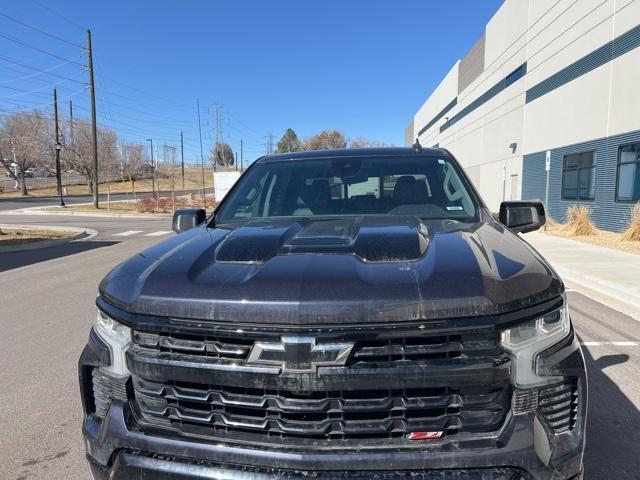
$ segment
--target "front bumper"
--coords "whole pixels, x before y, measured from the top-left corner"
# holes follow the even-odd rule
[[[486,479],[505,479],[530,478],[543,480],[577,478],[581,471],[583,446],[582,429],[578,429],[549,438],[545,431],[537,427],[534,414],[511,416],[500,435],[491,439],[480,439],[463,449],[455,442],[431,447],[419,446],[412,449],[320,453],[316,452],[290,452],[249,449],[232,446],[203,443],[183,439],[148,435],[139,429],[128,406],[120,402],[113,402],[104,421],[89,415],[85,420],[83,430],[90,464],[95,478],[116,480],[121,479],[233,479],[260,480],[270,478],[307,478],[311,475],[319,479],[330,478],[406,478],[420,472],[425,478]],[[551,455],[545,455],[546,448],[551,450]]]

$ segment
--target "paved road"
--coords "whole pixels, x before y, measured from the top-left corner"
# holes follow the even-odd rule
[[[80,433],[81,409],[77,384],[76,363],[95,316],[94,301],[99,280],[116,264],[133,254],[169,236],[169,219],[112,219],[81,217],[19,217],[0,214],[0,223],[23,223],[79,225],[99,230],[99,234],[92,240],[36,251],[0,255],[0,363],[2,374],[0,397],[0,477],[9,480],[45,479],[89,479]],[[569,292],[574,324],[583,342],[590,376],[589,423],[586,463],[588,480],[623,479],[640,479],[640,413],[640,322],[610,309],[575,292]]]

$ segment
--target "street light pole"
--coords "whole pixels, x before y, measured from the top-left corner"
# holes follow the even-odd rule
[[[155,167],[154,154],[153,139],[147,139],[148,142],[150,142],[151,156],[152,176],[152,195],[155,199]]]
[[[182,186],[183,192],[185,189],[185,176],[184,155],[184,147],[183,134],[182,130],[180,135],[181,145],[181,166],[182,182]]]
[[[61,145],[59,139],[58,109],[57,94],[57,89],[54,88],[53,94],[54,96],[54,110],[55,132],[55,154],[56,172],[56,176],[57,188],[59,196],[59,207],[66,207],[63,198],[62,185],[61,174],[60,155]]]

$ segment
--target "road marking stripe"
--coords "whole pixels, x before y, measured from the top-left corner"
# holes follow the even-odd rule
[[[144,235],[147,236],[153,237],[166,235],[172,233],[172,231],[157,231]]]
[[[143,231],[125,231],[112,235],[115,236],[128,236],[136,234],[143,233]]]
[[[581,342],[581,345],[586,346],[605,346],[609,345],[614,346],[640,346],[640,342],[628,341],[613,341],[609,342],[588,341],[584,342]]]

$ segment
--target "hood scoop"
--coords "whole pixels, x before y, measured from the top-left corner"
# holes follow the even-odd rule
[[[220,262],[232,262],[255,263],[265,262],[278,255],[299,254],[350,254],[369,262],[388,262],[414,260],[424,255],[429,243],[428,230],[419,218],[399,216],[376,216],[374,217],[350,217],[342,219],[315,220],[301,219],[293,223],[280,220],[268,220],[252,221],[230,232],[215,249],[215,261]]]

